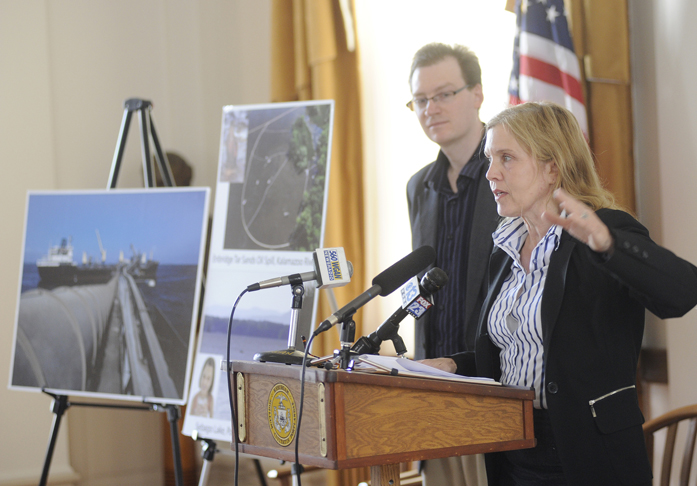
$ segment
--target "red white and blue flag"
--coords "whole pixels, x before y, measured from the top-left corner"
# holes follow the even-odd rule
[[[514,46],[513,65],[509,86],[510,103],[513,105],[528,101],[550,101],[555,102],[569,109],[576,117],[584,133],[588,133],[587,117],[583,97],[579,64],[575,54],[563,0],[516,0],[515,12],[517,17],[517,29]]]

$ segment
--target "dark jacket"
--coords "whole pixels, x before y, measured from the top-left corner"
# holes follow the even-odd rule
[[[650,484],[651,473],[641,427],[643,420],[635,389],[637,364],[643,335],[645,308],[662,318],[681,317],[697,304],[697,268],[652,241],[646,229],[628,214],[618,210],[600,209],[597,214],[611,230],[615,243],[614,253],[606,260],[566,233],[562,233],[559,247],[551,257],[542,300],[542,325],[548,411],[559,454],[567,479],[571,485],[589,485]],[[500,378],[499,350],[489,338],[486,321],[491,307],[511,267],[512,259],[498,247],[492,254],[489,269],[489,290],[483,306],[474,353],[463,353],[453,356],[458,365],[458,373]],[[487,456],[487,469],[490,486],[497,486],[497,453]]]
[[[499,220],[493,195],[483,169],[478,185],[469,245],[468,272],[466,287],[466,341],[469,349],[473,349],[480,308],[475,308],[479,294],[486,292],[485,281],[486,267],[493,245],[492,234],[495,230]],[[412,232],[412,246],[415,249],[427,244],[437,250],[437,242],[439,214],[439,197],[437,189],[426,182],[438,160],[426,166],[411,177],[407,185],[408,206]],[[429,313],[415,321],[415,345],[414,356],[416,360],[426,358],[426,338],[425,331],[428,326]],[[446,158],[440,151],[438,158]]]

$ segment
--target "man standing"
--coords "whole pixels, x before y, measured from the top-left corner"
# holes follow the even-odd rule
[[[425,134],[440,147],[437,159],[412,176],[407,185],[407,192],[413,248],[428,244],[436,250],[436,265],[449,275],[449,283],[434,296],[435,304],[429,314],[416,321],[415,359],[433,358],[473,349],[479,313],[486,290],[484,281],[488,260],[493,244],[492,235],[499,221],[494,199],[485,176],[489,164],[483,153],[483,124],[479,118],[479,109],[483,101],[480,66],[476,55],[466,47],[432,43],[421,48],[414,56],[409,79],[413,99],[406,105],[415,112]],[[424,472],[424,485],[486,485],[486,475],[480,455],[427,461]]]

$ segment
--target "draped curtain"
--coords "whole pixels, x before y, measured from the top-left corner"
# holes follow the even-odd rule
[[[621,205],[631,211],[636,210],[635,191],[631,94],[628,12],[626,0],[564,0],[569,19],[576,54],[579,59],[589,127],[590,146],[595,155],[598,171],[604,184],[615,196]],[[513,12],[516,0],[507,0],[506,9]]]
[[[324,242],[324,247],[344,247],[347,258],[354,266],[352,282],[345,287],[333,289],[341,306],[365,289],[362,147],[358,61],[353,24],[353,12],[349,0],[273,0],[272,9],[271,97],[273,102],[335,99],[328,200]],[[358,470],[328,471],[327,484],[353,486],[370,477],[367,468]],[[314,354],[329,355],[340,345],[336,328],[319,335],[311,347]],[[327,298],[319,298],[318,317],[322,320],[332,313]],[[362,335],[360,311],[356,316],[356,338]]]
[[[354,268],[354,277],[348,286],[335,289],[337,302],[346,303],[362,291],[365,276],[364,265],[363,181],[358,64],[356,48],[350,52],[346,42],[354,40],[351,8],[343,13],[339,1],[295,0],[274,0],[272,4],[272,36],[271,97],[273,102],[331,99],[335,100],[334,122],[332,140],[328,202],[324,247],[343,247]],[[330,354],[338,345],[338,331],[333,329],[318,336],[313,345],[313,353]],[[318,315],[322,319],[332,314],[327,299],[320,299]],[[360,318],[356,318],[356,337],[361,335]]]
[[[572,21],[572,31],[577,55],[582,62],[581,70],[585,80],[585,93],[588,115],[591,147],[596,157],[598,171],[607,188],[614,194],[621,205],[634,213],[636,207],[633,144],[633,117],[632,113],[628,11],[627,0],[566,0]]]

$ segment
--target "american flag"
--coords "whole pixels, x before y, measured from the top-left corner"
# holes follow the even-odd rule
[[[515,11],[517,18],[517,30],[514,44],[513,65],[509,86],[510,103],[513,105],[528,101],[552,101],[566,107],[575,115],[584,133],[588,134],[586,110],[584,103],[578,59],[575,54],[563,0],[516,0]]]

